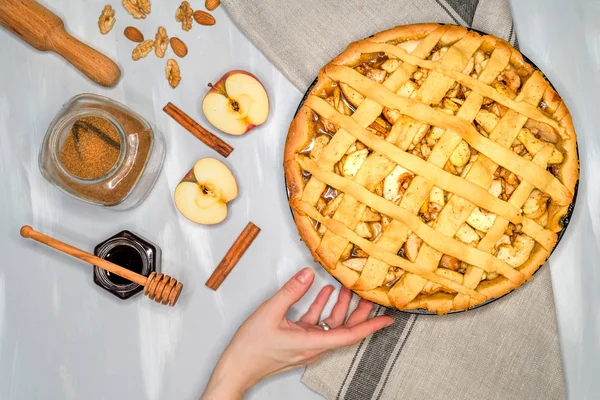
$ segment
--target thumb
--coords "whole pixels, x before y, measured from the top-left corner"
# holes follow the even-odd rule
[[[314,272],[309,268],[304,268],[293,276],[268,302],[269,306],[273,312],[278,313],[283,318],[290,307],[304,296],[312,284],[314,279]]]

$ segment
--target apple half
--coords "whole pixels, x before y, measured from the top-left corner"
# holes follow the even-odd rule
[[[195,223],[202,224],[218,224],[227,217],[227,203],[236,198],[238,193],[237,182],[228,167],[220,161],[212,158],[205,158],[196,162],[193,168],[188,172],[177,186],[174,193],[174,200],[177,208],[183,216]]]
[[[269,101],[267,93],[263,85],[254,75],[242,70],[235,70],[227,73],[213,85],[209,84],[210,90],[203,99],[202,109],[209,122],[219,130],[232,135],[241,135],[266,121],[269,113]]]

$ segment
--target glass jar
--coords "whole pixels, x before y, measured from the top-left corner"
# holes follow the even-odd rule
[[[156,127],[125,106],[108,98],[93,94],[79,94],[64,105],[47,130],[39,155],[39,165],[42,175],[51,183],[66,193],[86,202],[119,210],[130,209],[140,204],[148,194],[156,182],[165,157],[165,143],[163,135]],[[89,121],[100,122],[102,127],[109,129],[103,131]],[[83,128],[84,136],[80,136],[80,128]],[[86,170],[86,174],[73,172]],[[106,154],[112,154],[109,162]]]
[[[160,273],[161,255],[161,250],[159,246],[151,242],[132,232],[126,230],[120,232],[97,245],[94,250],[95,255],[137,273],[147,277],[153,272]],[[94,265],[93,272],[93,279],[96,284],[114,295],[122,299],[127,299],[142,291],[143,286],[111,273]]]

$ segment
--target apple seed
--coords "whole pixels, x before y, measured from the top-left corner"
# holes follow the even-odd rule
[[[224,96],[229,100],[233,110],[237,112],[241,111],[240,110],[238,102],[234,100],[232,101],[229,97],[225,91],[215,86],[211,83],[209,83],[208,86],[209,87],[215,90]]]

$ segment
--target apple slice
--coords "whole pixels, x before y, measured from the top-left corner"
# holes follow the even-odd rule
[[[245,71],[235,70],[227,73],[213,85],[209,84],[210,90],[203,99],[202,109],[208,121],[218,129],[232,135],[242,135],[254,127],[260,125],[266,121],[269,113],[269,100],[265,88],[255,76]]]
[[[198,161],[177,186],[174,193],[175,204],[180,213],[193,222],[200,224],[218,224],[227,217],[227,203],[237,197],[238,191],[237,182],[228,167],[220,161],[212,158],[205,158]]]

